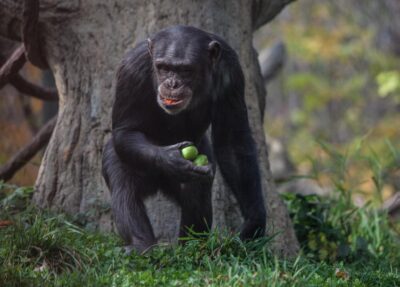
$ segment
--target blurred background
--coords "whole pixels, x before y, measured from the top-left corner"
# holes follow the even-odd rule
[[[285,184],[285,190],[295,189],[303,193],[317,192],[322,193],[335,189],[350,191],[353,198],[358,205],[370,201],[379,204],[391,197],[400,189],[400,160],[399,156],[400,136],[400,2],[396,0],[368,1],[352,1],[340,0],[330,1],[304,0],[292,3],[271,23],[257,31],[254,42],[257,49],[267,89],[267,105],[265,115],[265,130],[269,138],[271,167],[278,183],[288,180],[287,174],[305,175],[317,181],[297,180],[295,184]]]

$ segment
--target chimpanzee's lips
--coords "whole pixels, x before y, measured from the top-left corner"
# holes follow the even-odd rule
[[[157,101],[160,107],[167,113],[173,115],[177,114],[182,111],[186,109],[190,103],[192,98],[192,92],[189,88],[183,87],[178,88],[173,90],[167,89],[161,84],[158,89]]]
[[[160,98],[164,105],[169,106],[173,106],[181,104],[183,101],[184,100],[176,97],[167,97],[160,95]]]

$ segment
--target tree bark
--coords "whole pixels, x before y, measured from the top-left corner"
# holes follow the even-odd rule
[[[43,50],[49,65],[55,76],[60,102],[57,123],[49,145],[45,153],[36,184],[35,202],[42,207],[48,207],[74,214],[83,213],[98,227],[107,231],[113,228],[108,205],[110,196],[101,175],[101,153],[106,140],[110,137],[111,121],[111,108],[114,100],[115,70],[125,51],[160,29],[171,25],[180,24],[192,25],[222,36],[238,52],[246,79],[246,98],[250,123],[257,146],[268,215],[268,234],[276,234],[274,248],[277,253],[294,256],[298,249],[298,244],[285,207],[275,191],[271,179],[258,98],[264,97],[261,83],[262,79],[252,44],[252,35],[254,28],[272,19],[289,1],[280,0],[256,1],[243,0],[239,1],[222,0],[190,1],[154,0],[121,1],[88,0],[83,1],[42,1],[39,21],[42,28]],[[146,203],[156,235],[163,240],[175,240],[179,224],[179,209],[162,196],[158,195]],[[217,171],[213,192],[214,227],[236,229],[242,220],[234,199]],[[11,38],[18,38],[19,17],[17,12],[22,10],[19,1],[4,1],[0,6],[0,15],[5,14],[0,26],[0,33],[5,33]],[[254,14],[255,7],[264,10]]]

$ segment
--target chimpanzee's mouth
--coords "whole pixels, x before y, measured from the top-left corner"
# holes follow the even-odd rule
[[[184,99],[176,97],[166,97],[160,94],[160,98],[163,104],[168,107],[170,106],[172,107],[181,104],[184,100]]]
[[[189,89],[184,87],[173,91],[167,90],[169,89],[164,89],[161,84],[158,90],[157,101],[159,105],[163,110],[169,114],[176,114],[186,109],[191,101],[192,97],[192,91]]]

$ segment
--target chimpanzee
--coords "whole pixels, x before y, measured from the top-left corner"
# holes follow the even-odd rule
[[[112,196],[112,208],[117,229],[127,244],[127,248],[142,252],[157,243],[144,205],[143,200],[159,190],[178,203],[181,208],[181,219],[180,236],[185,236],[189,228],[197,232],[207,231],[212,225],[211,189],[215,168],[215,157],[225,181],[236,197],[245,220],[240,235],[243,240],[263,236],[265,228],[266,215],[261,188],[256,148],[251,135],[244,98],[244,76],[235,51],[222,39],[215,35],[190,26],[173,26],[157,33],[152,38],[140,43],[125,56],[117,72],[116,97],[112,115],[112,137],[105,147],[103,155],[103,174]],[[182,157],[181,149],[191,144],[197,146],[200,152],[207,155],[211,163],[205,166],[198,166]],[[211,123],[212,148],[205,134]]]

